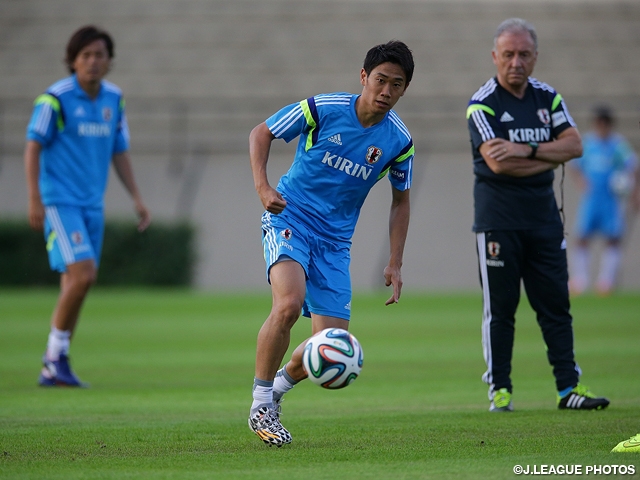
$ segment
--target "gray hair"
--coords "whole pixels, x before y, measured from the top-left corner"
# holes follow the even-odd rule
[[[538,49],[537,34],[533,24],[521,18],[510,18],[503,21],[498,27],[494,36],[494,50],[496,47],[498,38],[505,32],[515,33],[518,32],[528,32],[534,42],[535,52]]]

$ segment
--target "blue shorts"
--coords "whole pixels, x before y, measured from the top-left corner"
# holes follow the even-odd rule
[[[292,218],[265,212],[262,217],[262,240],[266,265],[266,273],[268,282],[270,269],[274,264],[285,259],[294,260],[303,267],[306,277],[306,294],[302,314],[309,317],[313,314],[337,317],[346,320],[350,320],[351,300],[352,293],[349,268],[350,264],[350,244],[332,241],[317,235],[304,225]]]
[[[102,247],[104,228],[104,215],[102,209],[74,207],[70,206],[46,206],[45,211],[45,222],[44,231],[50,266],[53,271],[66,272],[68,265],[85,260],[92,259],[98,268]]]
[[[587,238],[598,233],[609,239],[617,239],[621,238],[624,232],[624,218],[622,202],[610,195],[586,195],[582,200],[579,206],[577,214],[576,233],[579,238]]]

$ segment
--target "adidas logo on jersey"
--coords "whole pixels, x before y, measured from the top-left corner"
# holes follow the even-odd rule
[[[500,118],[500,121],[503,122],[510,122],[516,120],[506,111],[505,111]]]
[[[342,145],[341,136],[340,134],[336,134],[328,138],[328,141],[332,142],[338,145]]]

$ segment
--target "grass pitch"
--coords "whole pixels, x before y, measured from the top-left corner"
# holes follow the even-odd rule
[[[572,300],[577,359],[584,372],[582,379],[595,393],[609,397],[613,404],[603,412],[569,412],[556,410],[554,384],[535,317],[524,298],[518,314],[513,369],[515,413],[489,414],[485,387],[479,379],[484,369],[480,336],[481,294],[459,295],[404,294],[400,304],[384,308],[388,293],[354,297],[352,329],[364,348],[364,367],[360,378],[345,390],[327,391],[305,381],[287,395],[281,421],[293,434],[293,444],[279,449],[266,447],[247,427],[257,332],[270,307],[270,295],[221,296],[170,290],[94,290],[89,296],[71,352],[77,374],[92,385],[89,389],[45,389],[35,386],[56,290],[0,290],[0,479],[197,479],[304,478],[405,479],[514,478],[513,466],[583,465],[630,465],[640,478],[640,454],[609,454],[614,445],[640,431],[640,294],[621,294],[605,299],[586,297]],[[302,318],[293,330],[292,346],[309,336],[309,322]]]

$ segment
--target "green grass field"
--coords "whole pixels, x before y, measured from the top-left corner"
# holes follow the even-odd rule
[[[514,478],[513,466],[570,465],[589,465],[633,465],[640,479],[640,454],[610,454],[612,446],[640,431],[640,294],[622,294],[605,299],[586,297],[573,300],[577,358],[584,372],[581,380],[613,403],[603,412],[569,412],[556,410],[554,384],[534,315],[524,298],[518,316],[513,368],[515,413],[489,414],[485,385],[479,380],[484,369],[480,335],[481,295],[422,295],[405,293],[399,305],[383,307],[388,293],[354,297],[352,331],[364,346],[364,367],[360,378],[347,389],[329,392],[305,381],[288,394],[283,409],[282,423],[293,433],[293,444],[279,449],[266,447],[249,431],[246,422],[250,404],[256,334],[270,307],[270,295],[227,296],[168,290],[94,290],[89,297],[71,352],[77,374],[92,385],[90,389],[44,389],[36,386],[40,359],[45,346],[49,317],[57,293],[52,290],[0,290],[0,478],[21,479],[248,479],[252,478],[313,479],[407,479]],[[302,318],[294,328],[292,345],[308,337],[309,322]]]

